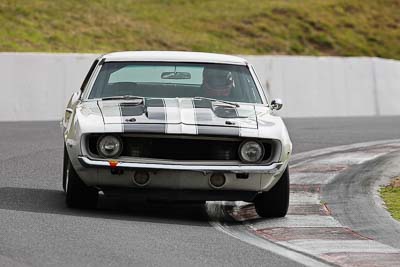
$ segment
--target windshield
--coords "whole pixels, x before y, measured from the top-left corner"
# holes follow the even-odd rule
[[[252,103],[262,103],[260,96],[254,81],[247,67],[243,66],[223,64],[191,63],[159,63],[155,62],[147,63],[123,62],[108,62],[103,65],[95,81],[88,99],[102,98],[106,98],[118,96],[136,96],[154,98],[206,97],[226,101]]]

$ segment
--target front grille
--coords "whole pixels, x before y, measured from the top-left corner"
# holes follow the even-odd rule
[[[124,148],[121,156],[173,160],[189,161],[200,160],[216,160],[218,161],[239,160],[238,153],[239,146],[243,140],[238,139],[226,140],[226,137],[222,140],[199,139],[183,138],[157,137],[127,136],[122,136],[123,144]],[[97,148],[97,141],[100,136],[98,135],[91,135],[88,139],[88,145],[90,153],[97,156],[99,155]],[[274,149],[274,143],[268,140],[262,142],[265,149],[264,161],[270,159]]]
[[[147,138],[124,138],[125,152],[127,156],[131,156],[162,159],[185,160],[237,160],[237,150],[240,143],[236,142],[224,141],[200,140],[180,139]]]

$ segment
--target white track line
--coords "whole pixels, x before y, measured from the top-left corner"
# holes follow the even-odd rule
[[[348,253],[399,253],[399,250],[387,245],[378,242],[373,240],[334,240],[312,239],[303,239],[299,240],[295,240],[285,241],[276,242],[293,249],[302,251],[308,254],[311,253],[317,256],[326,253],[341,253],[339,252]]]
[[[276,218],[249,223],[245,223],[245,225],[252,229],[256,230],[260,229],[282,227],[288,228],[301,227],[343,227],[340,223],[331,216],[311,215],[287,215],[283,218]]]

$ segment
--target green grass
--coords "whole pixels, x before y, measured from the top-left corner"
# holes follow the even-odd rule
[[[0,5],[0,51],[93,52],[106,52],[120,50],[184,50],[217,52],[235,54],[290,54],[313,55],[370,56],[400,59],[400,0],[275,0],[263,1],[233,0],[229,1],[143,0],[130,1],[126,0],[100,0],[96,1],[82,0],[1,0]]]
[[[385,187],[381,188],[380,192],[383,199],[384,200],[389,212],[392,214],[393,218],[394,218],[400,221],[400,187],[386,186],[388,187]]]

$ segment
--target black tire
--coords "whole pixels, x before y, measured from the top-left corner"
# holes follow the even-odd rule
[[[283,217],[287,214],[289,203],[289,195],[290,191],[289,180],[289,168],[287,167],[282,176],[279,180],[270,191],[259,194],[256,198],[254,203],[257,214],[261,217],[267,218],[278,217]]]
[[[91,209],[96,208],[98,199],[98,191],[85,185],[76,172],[73,167],[68,157],[65,177],[66,199],[66,203],[68,207],[73,208],[80,208]]]
[[[67,168],[69,159],[67,151],[65,146],[64,144],[64,148],[63,165],[63,172],[62,183],[62,187],[64,191],[65,193],[66,191],[66,182]]]
[[[199,205],[199,206],[207,204],[206,203],[206,201],[202,200],[187,200],[185,201],[180,201],[177,203],[181,203],[191,205]]]

